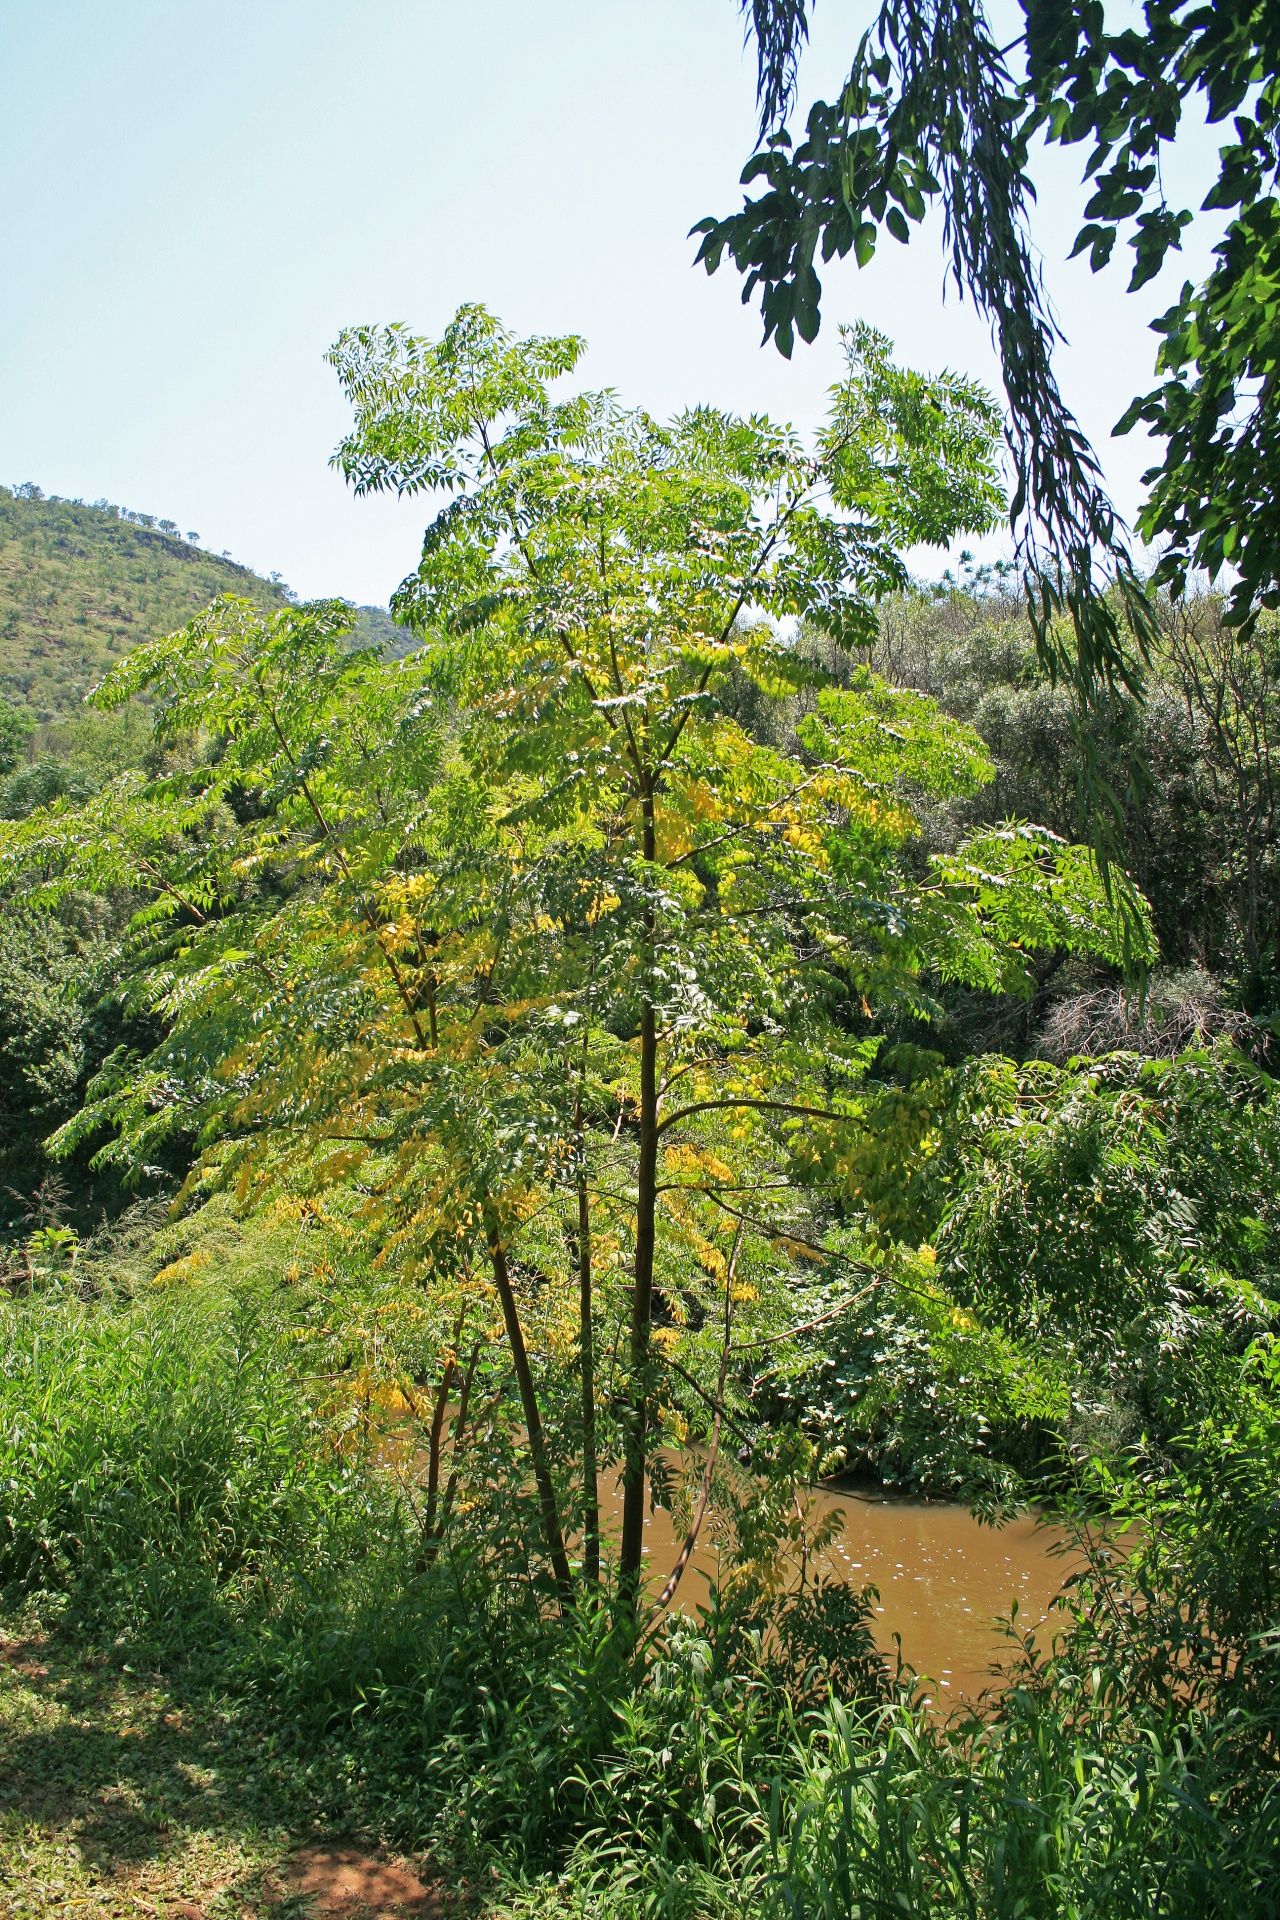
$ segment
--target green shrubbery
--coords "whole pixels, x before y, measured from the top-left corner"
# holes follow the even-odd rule
[[[764,1371],[755,1392],[761,1414],[798,1420],[851,1470],[907,1491],[962,1498],[989,1509],[1017,1502],[1073,1448],[1163,1447],[1185,1418],[1189,1377],[1211,1352],[1234,1357],[1280,1321],[1280,1108],[1271,1081],[1227,1044],[1169,1062],[1120,1054],[1059,1068],[988,1054],[928,1081],[934,1119],[889,1138],[896,1150],[873,1161],[874,1186],[855,1163],[843,1203],[871,1236],[887,1211],[900,1235],[872,1257],[865,1286],[838,1318],[812,1334],[798,1357]],[[885,1073],[881,1103],[902,1099]]]
[[[258,1305],[183,1293],[142,1305],[89,1304],[61,1288],[9,1310],[3,1330],[3,1534],[0,1538],[0,1578],[20,1586],[69,1590],[80,1607],[163,1637],[172,1630],[182,1642],[224,1619],[249,1618],[276,1565],[309,1567],[317,1580],[332,1556],[350,1558],[353,1517],[371,1522],[377,1486],[324,1445],[296,1380],[282,1369]]]
[[[4,1309],[0,1375],[0,1480],[5,1485],[3,1571],[10,1596],[112,1635],[269,1716],[269,1757],[315,1817],[434,1847],[454,1865],[487,1861],[524,1881],[516,1905],[611,1913],[737,1911],[830,1914],[1265,1914],[1280,1911],[1280,1791],[1274,1598],[1280,1570],[1280,1353],[1268,1339],[1206,1353],[1185,1377],[1184,1426],[1161,1450],[1082,1462],[1070,1496],[1096,1550],[1054,1651],[1028,1651],[987,1717],[940,1725],[877,1663],[859,1596],[821,1587],[766,1602],[757,1583],[731,1579],[700,1620],[677,1624],[637,1662],[592,1606],[558,1621],[530,1559],[538,1523],[508,1449],[487,1445],[448,1549],[425,1562],[415,1520],[379,1462],[387,1427],[337,1416],[314,1381],[283,1361],[297,1347],[298,1306],[289,1288],[267,1293],[209,1283],[93,1302],[54,1282]],[[1141,1523],[1127,1558],[1106,1546],[1100,1519]]]

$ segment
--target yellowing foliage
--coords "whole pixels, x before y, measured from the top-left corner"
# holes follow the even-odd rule
[[[195,1275],[212,1264],[212,1256],[206,1249],[198,1249],[170,1263],[159,1270],[152,1279],[152,1286],[159,1289],[180,1286],[191,1282]]]

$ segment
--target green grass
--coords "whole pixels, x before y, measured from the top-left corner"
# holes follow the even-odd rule
[[[192,1687],[129,1662],[122,1646],[100,1645],[55,1623],[41,1627],[30,1613],[0,1630],[0,1911],[7,1920],[44,1920],[44,1916],[179,1916],[193,1910],[208,1920],[301,1920],[311,1903],[300,1898],[290,1868],[299,1849],[336,1842],[430,1880],[430,1860],[383,1847],[357,1823],[319,1814],[301,1771],[283,1756],[275,1717],[266,1705]]]
[[[0,1910],[14,1917],[77,1913],[130,1916],[171,1910],[173,1901],[189,1900],[214,1920],[222,1916],[284,1912],[283,1863],[299,1829],[299,1809],[254,1766],[261,1729],[247,1726],[243,1715],[210,1699],[189,1700],[155,1673],[133,1671],[120,1650],[13,1620],[0,1638],[0,1879],[5,1889]]]

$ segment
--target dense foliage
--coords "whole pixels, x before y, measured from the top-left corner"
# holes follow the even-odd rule
[[[147,715],[138,707],[109,715],[84,706],[83,697],[132,647],[155,641],[230,587],[263,610],[288,604],[288,589],[183,540],[171,523],[109,507],[46,498],[33,485],[0,492],[0,820],[25,818],[58,800],[81,807],[130,770],[158,775],[174,764],[174,754],[155,748]],[[131,895],[107,888],[69,898],[56,919],[24,912],[19,900],[7,899],[0,917],[0,1218],[11,1232],[49,1212],[86,1228],[105,1205],[114,1211],[122,1199],[117,1179],[89,1173],[86,1154],[59,1170],[43,1144],[81,1105],[88,1082],[122,1040],[141,1041],[150,1029],[123,1014],[115,996],[128,961],[127,925],[138,904]],[[402,653],[406,638],[382,609],[361,608],[355,620],[359,643]]]
[[[1212,1353],[1239,1356],[1254,1339],[1275,1331],[1280,1291],[1280,1115],[1266,1078],[1228,1047],[1155,1063],[1122,1053],[1064,1069],[988,1055],[905,1088],[883,1085],[885,1106],[924,1093],[938,1119],[911,1139],[899,1121],[889,1171],[869,1153],[853,1173],[851,1201],[886,1251],[860,1296],[799,1360],[765,1375],[756,1391],[763,1412],[798,1420],[850,1465],[914,1492],[951,1495],[997,1511],[1076,1455],[1102,1459],[1139,1445],[1160,1458],[1183,1423],[1189,1379]]]
[[[1150,904],[1163,963],[1170,970],[1194,968],[1230,987],[1238,1010],[1268,1016],[1280,1003],[1276,974],[1280,940],[1280,632],[1269,614],[1246,632],[1225,623],[1222,596],[1204,593],[1172,603],[1161,594],[1152,602],[1155,632],[1144,702],[1131,718],[1095,728],[1096,761],[1125,798],[1116,823],[1124,863]],[[991,757],[995,777],[972,802],[929,819],[933,839],[945,845],[967,826],[1011,814],[1038,819],[1066,838],[1078,831],[1085,776],[1070,697],[1039,668],[1022,601],[1004,577],[970,573],[886,604],[867,663],[894,684],[916,687],[977,730]],[[1140,757],[1148,777],[1124,790],[1125,755]],[[1201,990],[1212,1002],[1213,986],[1202,981]]]

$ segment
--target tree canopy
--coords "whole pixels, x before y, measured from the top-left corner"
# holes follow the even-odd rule
[[[817,262],[853,253],[861,267],[871,261],[882,229],[904,244],[931,204],[941,206],[950,276],[991,323],[1009,402],[1008,438],[1016,480],[1011,508],[1044,664],[1071,683],[1082,711],[1139,694],[1152,618],[1093,453],[1061,396],[1052,362],[1057,329],[1030,242],[1036,141],[1086,146],[1090,194],[1075,247],[1101,271],[1125,231],[1134,255],[1129,287],[1138,289],[1157,273],[1195,215],[1167,201],[1160,159],[1193,108],[1235,127],[1201,207],[1229,215],[1213,271],[1199,288],[1189,282],[1159,323],[1158,387],[1134,400],[1117,430],[1145,422],[1166,445],[1137,524],[1144,539],[1163,542],[1156,578],[1181,593],[1191,568],[1232,578],[1231,617],[1237,624],[1280,602],[1274,370],[1280,24],[1267,4],[1203,6],[1183,0],[1146,0],[1143,26],[1113,30],[1098,0],[1023,0],[1024,32],[1002,47],[979,0],[885,0],[855,49],[848,79],[836,100],[814,102],[798,144],[787,129],[809,19],[806,0],[743,0],[759,53],[760,144],[741,177],[764,188],[733,215],[702,221],[700,257],[713,272],[727,253],[745,276],[743,301],[759,292],[766,333],[784,353],[817,334],[822,297]],[[1108,788],[1085,759],[1094,799],[1104,802],[1099,845],[1106,853]],[[1108,600],[1093,579],[1100,558],[1116,592]],[[1070,612],[1069,634],[1052,616]]]

